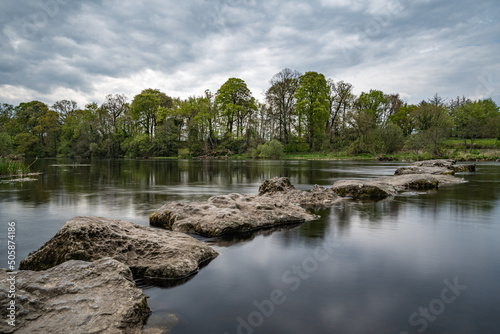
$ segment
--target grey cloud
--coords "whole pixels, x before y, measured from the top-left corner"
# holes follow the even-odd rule
[[[0,84],[26,88],[47,96],[60,87],[71,89],[85,97],[104,96],[110,91],[95,91],[102,79],[126,81],[149,68],[167,77],[167,87],[186,95],[202,94],[208,84],[213,85],[214,79],[245,74],[255,90],[254,95],[258,97],[274,74],[286,66],[301,71],[315,70],[338,80],[345,79],[340,75],[361,80],[353,83],[355,87],[376,84],[373,88],[390,89],[401,87],[416,100],[432,96],[439,87],[447,94],[474,94],[482,83],[477,77],[489,72],[500,77],[500,67],[495,59],[500,49],[497,35],[500,10],[494,0],[474,1],[427,1],[395,0],[388,2],[359,1],[329,0],[307,1],[248,0],[136,1],[90,1],[48,0],[34,1],[0,2],[0,53]],[[480,90],[498,97],[500,88],[492,84],[490,88]],[[366,72],[381,78],[376,82],[369,81],[362,75]],[[382,71],[390,68],[401,73],[386,73],[392,82],[385,81]],[[411,86],[412,76],[418,79],[419,86]],[[435,73],[435,69],[444,66],[442,73]],[[429,87],[420,87],[425,81]],[[137,87],[137,93],[146,87]],[[460,82],[462,75],[468,78]],[[31,99],[24,96],[18,99]]]

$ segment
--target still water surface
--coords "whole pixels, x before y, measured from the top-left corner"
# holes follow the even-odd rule
[[[316,212],[321,218],[303,225],[230,238],[201,239],[213,246],[221,254],[191,279],[178,285],[159,286],[156,282],[137,282],[145,290],[152,312],[146,327],[169,327],[173,313],[178,321],[172,333],[442,333],[500,333],[500,163],[480,163],[475,174],[461,174],[469,183],[443,187],[438,192],[401,194],[390,200],[368,203],[345,201],[325,210]],[[288,176],[298,189],[308,190],[315,184],[328,186],[339,179],[390,176],[401,163],[314,161],[92,161],[90,166],[51,166],[55,160],[38,161],[34,168],[45,173],[34,183],[0,183],[1,243],[6,255],[7,221],[17,221],[18,261],[40,247],[56,233],[68,219],[80,215],[95,215],[127,220],[148,226],[148,215],[167,201],[187,201],[204,200],[213,195],[235,192],[255,194],[263,180],[276,176]],[[6,259],[1,258],[0,266],[6,267]]]

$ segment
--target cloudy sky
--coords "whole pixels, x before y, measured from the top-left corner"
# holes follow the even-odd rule
[[[334,80],[343,80],[354,84],[356,94],[373,88],[388,93],[399,93],[407,102],[416,103],[437,93],[446,99],[464,95],[473,99],[491,97],[500,105],[500,6],[497,0],[386,0],[297,0],[293,1],[259,0],[119,0],[94,0],[82,1],[60,0],[1,0],[0,5],[0,102],[16,104],[37,99],[50,105],[57,100],[70,99],[77,101],[81,107],[92,101],[101,103],[107,94],[123,93],[130,99],[145,88],[156,88],[173,97],[201,96],[207,88],[215,92],[230,76],[244,79],[255,97],[261,100],[272,76],[285,67],[302,72],[317,71]]]

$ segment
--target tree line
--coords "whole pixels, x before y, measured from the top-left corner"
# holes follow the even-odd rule
[[[295,153],[300,152],[345,151],[351,154],[370,153],[378,155],[395,153],[401,150],[426,151],[439,156],[442,142],[450,136],[461,137],[471,150],[475,139],[485,137],[500,138],[500,117],[499,108],[492,99],[471,100],[463,97],[446,101],[437,95],[416,105],[405,103],[398,94],[387,94],[377,89],[355,95],[351,83],[324,78],[323,74],[315,72],[300,73],[289,69],[284,69],[272,77],[263,102],[256,100],[242,78],[230,78],[214,93],[207,89],[202,96],[193,96],[186,99],[174,98],[157,89],[145,89],[130,100],[123,94],[107,95],[102,104],[90,103],[80,109],[75,101],[63,99],[50,106],[40,101],[23,102],[18,105],[0,104],[0,156],[11,156],[15,155],[44,157],[105,158],[171,156],[214,156],[238,154],[266,157],[274,156],[276,152]]]

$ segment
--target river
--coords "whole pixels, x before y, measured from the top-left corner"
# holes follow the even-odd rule
[[[145,290],[152,313],[145,327],[167,327],[176,322],[171,333],[344,333],[470,333],[495,334],[500,332],[500,163],[479,163],[476,173],[461,174],[469,183],[445,186],[434,192],[399,194],[393,199],[376,202],[344,201],[330,208],[314,212],[321,217],[303,225],[264,231],[255,234],[211,239],[199,238],[214,247],[221,254],[188,281],[165,284],[141,281],[136,283]],[[0,208],[3,231],[0,236],[3,251],[6,256],[7,222],[17,222],[17,262],[47,242],[72,216],[93,215],[127,220],[147,226],[149,214],[167,201],[199,201],[218,194],[237,193],[256,193],[263,180],[276,176],[288,176],[298,189],[308,190],[315,184],[330,186],[338,179],[386,176],[405,163],[391,162],[327,161],[211,161],[159,160],[85,161],[75,165],[53,160],[40,160],[32,167],[42,173],[35,182],[0,183]],[[7,267],[7,257],[3,256],[0,265]]]

